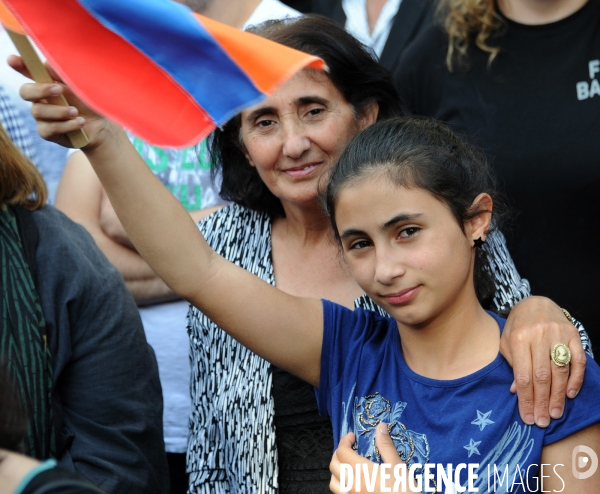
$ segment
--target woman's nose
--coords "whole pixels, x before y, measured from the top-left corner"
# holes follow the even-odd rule
[[[311,143],[309,138],[305,132],[303,127],[301,124],[293,122],[289,122],[284,125],[284,135],[283,152],[285,156],[294,159],[300,158],[310,147]]]

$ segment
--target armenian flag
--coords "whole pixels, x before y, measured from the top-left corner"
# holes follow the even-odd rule
[[[322,70],[326,67],[320,59],[222,24],[194,13],[183,5],[166,0],[1,0],[5,8],[0,8],[0,20],[8,30],[28,34],[54,69],[81,99],[97,112],[117,122],[145,140],[159,146],[170,147],[187,147],[194,144],[241,111],[260,102],[297,71],[309,67]]]

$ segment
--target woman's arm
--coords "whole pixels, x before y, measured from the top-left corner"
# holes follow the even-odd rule
[[[265,359],[315,385],[319,384],[323,324],[320,300],[293,297],[280,291],[214,253],[205,241],[188,213],[152,173],[119,127],[99,117],[87,108],[62,83],[23,85],[20,96],[33,103],[32,112],[38,121],[38,129],[42,137],[64,143],[64,134],[84,127],[91,141],[84,151],[102,183],[117,214],[137,250],[171,289],[197,307],[244,345]],[[74,107],[61,107],[45,103],[46,98],[64,93]],[[11,58],[12,67],[23,68],[19,59]],[[137,183],[135,188],[126,187],[131,183]]]
[[[539,473],[540,492],[564,492],[570,494],[586,494],[600,492],[600,472],[596,471],[598,467],[598,455],[600,455],[600,423],[596,424],[566,438],[543,448],[541,462],[545,469]],[[585,475],[591,473],[586,479]]]
[[[546,427],[549,423],[550,417],[559,419],[563,412],[566,396],[573,398],[578,392],[582,385],[586,359],[582,345],[582,341],[590,342],[584,330],[581,336],[577,329],[564,315],[557,305],[545,297],[531,297],[529,283],[520,277],[508,252],[504,236],[498,231],[493,231],[486,240],[484,247],[488,255],[490,268],[495,280],[496,288],[494,307],[497,311],[513,308],[507,319],[500,346],[502,354],[513,367],[515,379],[512,390],[518,392],[520,416],[525,423]],[[564,343],[570,347],[572,357],[570,366],[559,367],[551,363],[550,356],[551,350],[556,343]]]

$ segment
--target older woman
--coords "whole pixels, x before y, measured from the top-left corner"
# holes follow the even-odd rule
[[[214,250],[268,282],[293,295],[327,298],[348,307],[366,307],[380,310],[363,293],[339,259],[326,214],[318,202],[318,188],[324,174],[329,170],[348,141],[360,130],[379,119],[398,114],[398,100],[388,75],[359,43],[329,20],[308,17],[299,20],[268,23],[257,31],[265,37],[324,58],[330,70],[326,73],[305,70],[295,75],[263,103],[243,112],[215,135],[215,155],[223,164],[223,197],[236,203],[208,217],[199,226]],[[276,492],[316,492],[328,490],[332,437],[328,422],[318,417],[313,388],[278,370],[233,340],[211,321],[210,316],[193,309],[190,316],[193,410],[188,458],[192,492]],[[548,424],[549,384],[535,383],[536,410],[532,386],[525,385],[534,368],[536,376],[549,377],[549,348],[558,341],[570,343],[574,362],[584,357],[577,333],[557,307],[545,300],[534,298],[516,305],[504,334],[505,343],[522,341],[506,353],[519,365],[521,408],[524,420],[544,426]],[[85,151],[110,194],[112,173],[102,173],[106,164],[124,161],[137,168],[138,157],[116,127],[94,115],[78,101],[73,100],[83,119],[69,117],[67,111],[51,105],[34,104],[42,135],[64,143],[60,133],[85,125],[92,140]],[[528,284],[517,275],[500,235],[486,241],[500,295],[487,303],[496,308],[508,308],[528,294]],[[29,85],[22,89],[23,98],[36,102],[53,92],[63,92],[63,85]],[[564,405],[558,396],[566,391],[568,373],[554,370],[551,408],[558,408],[558,417]],[[577,391],[581,385],[583,365],[573,367],[567,390]],[[545,329],[538,333],[527,323],[534,314],[538,321],[541,313]],[[231,287],[231,307],[235,311],[236,291]],[[22,68],[19,61],[11,60],[15,68]]]

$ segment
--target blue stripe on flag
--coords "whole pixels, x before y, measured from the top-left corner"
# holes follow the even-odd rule
[[[168,0],[78,0],[84,7],[106,27],[132,44],[164,70],[186,90],[211,117],[217,125],[222,125],[243,108],[259,103],[265,96],[240,67],[236,64],[192,14],[187,7]]]

